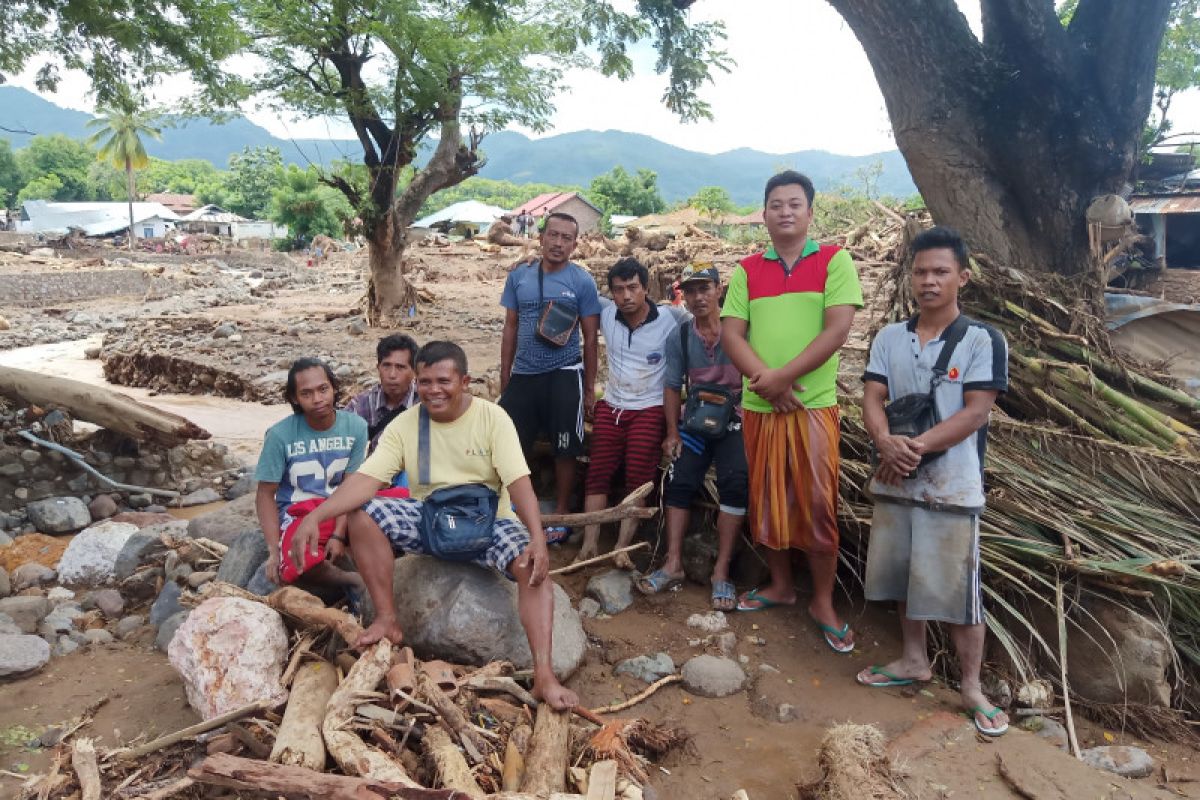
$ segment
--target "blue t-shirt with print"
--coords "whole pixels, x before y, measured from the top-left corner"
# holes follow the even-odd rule
[[[519,313],[517,346],[513,369],[513,374],[540,374],[576,364],[581,361],[580,325],[576,326],[567,343],[560,347],[550,344],[537,335],[537,325],[540,318],[543,300],[552,300],[576,312],[581,318],[600,314],[601,308],[597,289],[592,275],[572,261],[557,271],[542,274],[542,295],[539,295],[539,271],[536,260],[533,264],[522,264],[512,270],[507,278],[501,299],[501,306]]]
[[[316,431],[308,425],[303,414],[294,414],[268,428],[255,473],[256,481],[279,484],[274,499],[281,515],[290,504],[311,499],[329,497],[347,474],[356,470],[364,460],[368,438],[366,421],[354,413],[338,410],[333,424],[328,430]]]

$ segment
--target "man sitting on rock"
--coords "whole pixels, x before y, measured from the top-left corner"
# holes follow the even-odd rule
[[[303,572],[306,582],[343,587],[352,594],[364,587],[360,575],[337,568],[332,562],[344,553],[347,517],[341,515],[322,526],[309,558],[296,564],[280,559],[301,518],[333,493],[345,476],[360,466],[366,453],[367,425],[360,416],[335,409],[339,383],[329,366],[316,358],[301,358],[293,363],[288,373],[285,395],[294,413],[268,429],[255,473],[257,484],[256,511],[269,553],[266,565],[267,576],[274,584],[295,582]]]
[[[549,558],[536,497],[513,421],[498,405],[470,395],[466,356],[458,344],[434,341],[423,346],[416,357],[419,406],[402,413],[384,432],[375,452],[335,493],[301,523],[290,555],[298,564],[319,545],[318,524],[348,513],[350,546],[376,610],[376,619],[354,645],[362,647],[385,638],[396,644],[403,639],[392,592],[394,553],[428,553],[449,558],[452,532],[430,521],[423,512],[450,489],[487,487],[491,492],[490,530],[475,549],[457,552],[453,558],[498,570],[518,582],[518,608],[534,660],[534,695],[561,711],[577,704],[576,694],[560,684],[552,669],[553,583],[548,577]],[[389,484],[396,473],[408,469],[414,499],[376,498],[375,491]]]
[[[368,453],[373,452],[383,431],[400,413],[416,404],[417,400],[413,366],[419,345],[410,337],[403,334],[392,334],[381,339],[376,347],[379,384],[355,396],[346,406],[346,410],[363,418],[367,422],[369,439]]]

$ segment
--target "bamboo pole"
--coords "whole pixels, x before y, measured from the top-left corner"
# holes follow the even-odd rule
[[[125,748],[113,751],[112,755],[122,760],[133,760],[157,751],[181,741],[218,728],[243,717],[270,709],[274,704],[268,700],[261,700],[219,716],[178,731],[133,748]]]
[[[1073,754],[1077,759],[1082,759],[1074,723],[1068,682],[1067,637],[1061,577],[1056,573],[1055,580],[1055,589],[1058,643],[1061,682],[1064,704],[1064,711],[1069,743]]]

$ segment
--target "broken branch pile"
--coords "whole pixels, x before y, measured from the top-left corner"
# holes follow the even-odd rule
[[[1086,597],[1099,596],[1162,622],[1172,641],[1180,671],[1179,687],[1195,687],[1200,677],[1200,501],[1200,401],[1175,388],[1163,374],[1130,360],[1112,348],[1085,283],[1042,274],[1031,276],[977,258],[963,304],[965,312],[1002,330],[1010,345],[1010,390],[1001,397],[990,428],[986,470],[987,506],[981,521],[984,591],[991,607],[988,625],[1025,681],[1038,672],[1058,683],[1060,651],[1052,635],[1035,623],[1042,614],[1055,618],[1055,580],[1073,581],[1076,614],[1067,620],[1078,628]],[[871,504],[866,491],[871,473],[868,438],[861,420],[861,397],[844,399],[842,482],[843,519],[857,535],[858,557],[864,556]],[[922,226],[912,217],[903,227],[904,241],[894,234],[866,250],[847,242],[858,260],[889,267],[893,294],[872,326],[908,317],[915,309],[906,274],[905,244]],[[1195,712],[1200,700],[1194,689],[1174,692],[1173,706]]]
[[[189,597],[189,604],[218,597],[234,597],[265,604],[279,612],[292,629],[293,655],[281,681],[292,688],[285,709],[270,709],[267,702],[254,704],[157,740],[105,753],[97,772],[87,758],[76,753],[79,775],[73,779],[59,771],[28,781],[23,797],[62,798],[103,785],[103,796],[137,797],[169,786],[180,792],[206,784],[257,794],[303,798],[419,798],[426,800],[501,798],[512,800],[640,799],[649,763],[686,739],[679,731],[644,719],[604,719],[585,709],[560,713],[535,701],[509,663],[493,662],[479,668],[416,660],[408,647],[401,650],[385,640],[365,648],[356,661],[340,650],[363,630],[349,613],[329,607],[297,587],[284,587],[264,599],[224,582],[206,584],[202,597]],[[71,745],[63,744],[63,764],[72,757]]]

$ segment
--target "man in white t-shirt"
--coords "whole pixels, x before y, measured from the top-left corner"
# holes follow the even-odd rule
[[[626,493],[656,479],[665,429],[663,402],[667,340],[687,313],[682,308],[655,305],[647,296],[649,274],[645,266],[633,258],[624,258],[611,267],[607,279],[613,302],[601,311],[599,325],[607,347],[608,376],[603,399],[596,402],[591,436],[584,512],[605,509],[612,481],[619,467],[623,464]],[[598,555],[599,525],[588,525],[577,561]],[[627,546],[636,531],[637,519],[623,520],[616,547]],[[632,569],[632,561],[624,553],[616,558],[618,568]]]

